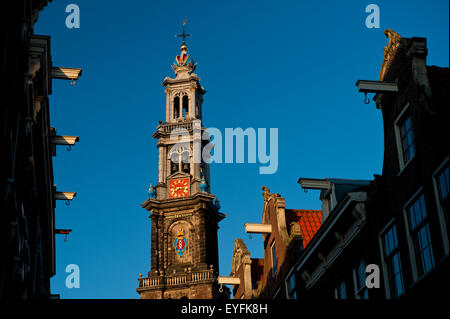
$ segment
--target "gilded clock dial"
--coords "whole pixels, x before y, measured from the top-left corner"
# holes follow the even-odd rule
[[[190,182],[189,178],[183,178],[179,179],[169,180],[169,198],[176,198],[189,196],[189,191],[190,191],[189,187]]]

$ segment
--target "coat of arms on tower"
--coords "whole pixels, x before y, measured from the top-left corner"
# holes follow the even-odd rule
[[[187,246],[187,242],[185,237],[184,236],[185,232],[183,228],[179,228],[177,232],[177,234],[176,238],[174,242],[174,246],[176,251],[180,257],[183,257],[183,255],[185,251]]]

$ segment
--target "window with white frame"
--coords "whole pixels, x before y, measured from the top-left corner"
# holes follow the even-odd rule
[[[288,278],[286,282],[288,294],[288,298],[291,299],[297,299],[296,286],[295,272],[292,272],[290,276]]]
[[[272,262],[272,273],[274,277],[277,271],[277,264],[276,251],[275,240],[272,244],[271,248]]]
[[[356,268],[354,269],[355,287],[355,293],[356,299],[369,299],[368,290],[368,289],[365,282],[366,280],[366,275],[365,264],[364,260],[361,260],[358,264]]]
[[[335,289],[335,299],[347,299],[347,295],[346,286],[345,280],[343,280],[339,282]]]
[[[411,205],[407,206],[407,214],[410,233],[414,248],[414,253],[416,261],[417,272],[419,277],[433,268],[435,264],[433,250],[430,233],[430,230],[425,202],[424,195],[420,194]]]
[[[398,243],[397,228],[395,224],[392,224],[382,235],[383,255],[385,266],[386,264],[388,278],[387,279],[390,290],[390,294],[391,298],[397,298],[404,293],[404,284],[402,268]]]

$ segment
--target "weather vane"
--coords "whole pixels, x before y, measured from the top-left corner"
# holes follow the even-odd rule
[[[185,33],[185,29],[184,27],[186,23],[187,19],[185,19],[182,24],[183,28],[183,33],[180,35],[175,35],[175,37],[182,37],[183,39],[183,44],[185,44],[185,38],[189,36],[192,36],[192,34],[187,34]]]

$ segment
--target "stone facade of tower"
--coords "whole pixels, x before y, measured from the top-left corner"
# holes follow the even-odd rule
[[[201,160],[201,154],[208,141],[201,140],[205,128],[201,125],[203,96],[206,92],[200,84],[199,78],[194,72],[196,65],[187,52],[187,47],[183,41],[180,55],[177,56],[173,67],[176,77],[172,78],[166,77],[162,84],[165,88],[166,100],[166,121],[157,126],[157,130],[152,136],[158,140],[157,146],[159,151],[158,182],[154,188],[151,184],[149,191],[149,198],[141,206],[150,212],[151,226],[151,268],[146,278],[140,276],[137,291],[142,299],[194,298],[205,299],[226,297],[219,289],[217,282],[218,270],[218,246],[217,237],[218,223],[226,216],[219,212],[220,207],[218,201],[214,202],[215,196],[210,193],[209,165]]]

